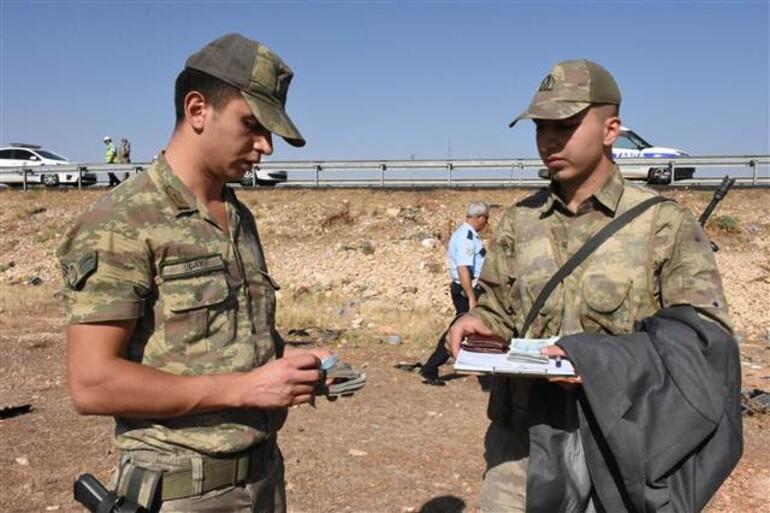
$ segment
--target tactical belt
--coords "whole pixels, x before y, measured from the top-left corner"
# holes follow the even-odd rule
[[[131,458],[122,465],[117,492],[146,507],[150,506],[155,500],[168,501],[203,495],[208,492],[224,487],[240,485],[246,482],[249,475],[250,465],[263,465],[270,456],[268,451],[272,451],[275,446],[274,440],[267,440],[236,457],[215,458],[202,455],[191,456],[190,464],[187,468],[165,471],[152,470],[144,466],[157,464],[139,457]]]
[[[161,500],[166,501],[180,499],[203,494],[219,488],[241,484],[246,481],[249,471],[249,467],[252,451],[238,458],[226,459],[217,459],[206,457],[202,457],[202,482],[199,486],[194,481],[192,468],[168,472],[164,472],[161,481]],[[195,486],[199,490],[194,490]]]

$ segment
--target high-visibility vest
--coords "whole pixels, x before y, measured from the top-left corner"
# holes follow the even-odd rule
[[[115,163],[117,160],[117,152],[113,143],[111,142],[106,146],[105,155],[105,163]]]

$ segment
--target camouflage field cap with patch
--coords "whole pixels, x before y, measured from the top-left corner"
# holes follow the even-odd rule
[[[561,62],[556,64],[546,77],[542,81],[529,107],[510,123],[508,127],[513,127],[518,120],[525,119],[544,119],[555,120],[568,118],[584,110],[592,104],[609,104],[620,105],[621,101],[620,91],[612,75],[603,67],[592,61],[582,59]]]
[[[289,144],[299,147],[305,145],[305,140],[289,117],[285,110],[288,89],[293,75],[292,70],[269,48],[239,34],[227,34],[211,42],[187,59],[185,67],[203,72],[219,79],[241,90],[242,94],[258,121],[271,132],[284,138]]]

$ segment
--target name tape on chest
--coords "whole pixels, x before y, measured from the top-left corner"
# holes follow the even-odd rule
[[[165,280],[170,280],[199,275],[222,270],[226,268],[223,258],[220,254],[207,255],[208,256],[171,262],[163,264],[160,271],[161,277]]]

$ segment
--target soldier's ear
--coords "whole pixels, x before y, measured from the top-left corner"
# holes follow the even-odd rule
[[[603,145],[606,147],[611,147],[619,136],[621,129],[621,118],[616,115],[611,115],[604,119],[604,136]]]
[[[191,91],[185,96],[184,103],[185,121],[197,132],[202,131],[205,125],[205,122],[208,109],[208,105],[204,96],[199,91]]]

